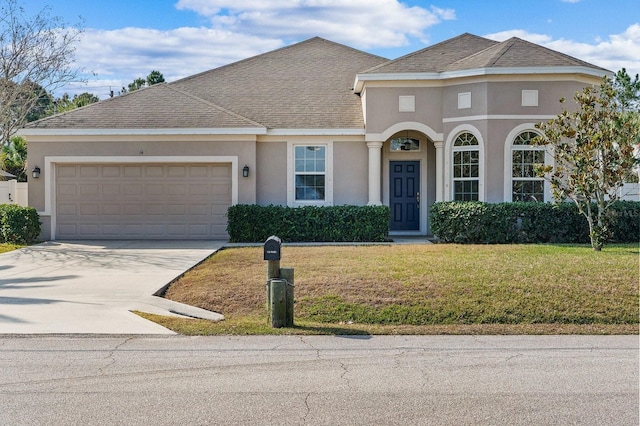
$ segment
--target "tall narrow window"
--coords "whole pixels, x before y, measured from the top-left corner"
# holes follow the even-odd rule
[[[325,199],[326,150],[326,146],[295,146],[295,201],[321,201]]]
[[[480,173],[479,144],[477,138],[471,133],[466,132],[459,135],[454,142],[453,151],[453,199],[456,201],[479,201],[479,179]]]
[[[536,175],[534,168],[536,164],[545,164],[545,149],[532,145],[531,141],[538,135],[532,131],[524,131],[517,135],[513,143],[512,150],[512,201],[540,202],[544,201],[544,180]]]

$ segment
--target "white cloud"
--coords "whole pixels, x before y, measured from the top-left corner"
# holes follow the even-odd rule
[[[284,43],[279,39],[257,37],[245,34],[238,34],[206,28],[185,27],[166,31],[138,28],[126,28],[115,30],[88,30],[84,33],[76,50],[76,65],[86,71],[89,84],[74,84],[63,89],[72,94],[98,89],[94,93],[102,98],[109,96],[109,87],[116,92],[138,77],[146,77],[152,69],[162,72],[166,81],[171,81],[220,66],[267,51],[281,47]]]
[[[593,44],[576,42],[564,39],[555,40],[551,37],[543,34],[529,33],[523,30],[513,30],[490,34],[485,37],[499,41],[505,40],[511,37],[518,37],[523,39],[569,55],[615,72],[625,67],[630,75],[640,74],[640,24],[633,24],[620,34],[613,34],[606,37],[598,37]]]
[[[363,49],[404,46],[409,43],[409,36],[418,39],[423,37],[426,29],[442,21],[455,19],[455,10],[432,6],[430,10],[417,6],[409,6],[397,0],[353,0],[346,2],[342,0],[250,0],[246,1],[228,0],[179,0],[175,7],[182,10],[191,10],[210,20],[214,28],[235,33],[248,33],[260,37],[271,37],[274,33],[288,41],[305,39],[314,36],[320,36]]]

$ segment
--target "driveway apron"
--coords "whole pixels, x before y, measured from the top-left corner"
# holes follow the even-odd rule
[[[0,334],[175,334],[169,330],[132,313],[133,310],[166,315],[183,315],[216,320],[223,319],[222,315],[167,300],[153,295],[157,291],[177,277],[212,254],[224,245],[225,241],[87,241],[69,242],[51,241],[6,253],[0,255]]]

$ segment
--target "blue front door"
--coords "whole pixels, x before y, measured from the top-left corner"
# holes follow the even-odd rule
[[[390,161],[390,198],[391,220],[390,229],[393,231],[401,231],[420,230],[420,225],[419,205],[420,195],[420,165],[419,161]]]

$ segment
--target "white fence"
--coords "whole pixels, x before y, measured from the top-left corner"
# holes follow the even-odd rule
[[[9,180],[7,181],[0,181],[0,204],[16,204],[22,206],[28,206],[28,184],[25,182],[18,182],[15,180]]]
[[[621,189],[620,189],[618,194],[621,200],[632,201],[640,201],[640,183],[625,183]]]

